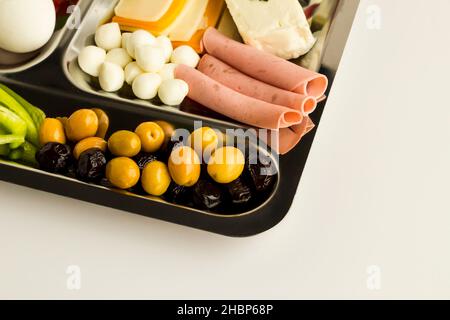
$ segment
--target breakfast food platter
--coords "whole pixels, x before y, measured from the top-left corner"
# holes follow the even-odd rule
[[[49,10],[49,0],[38,0],[34,12],[63,21],[62,25],[43,35],[40,43],[29,44],[26,37],[36,39],[26,27],[18,31],[24,35],[16,39],[0,36],[0,78],[0,179],[6,181],[57,194],[146,216],[229,236],[250,236],[266,231],[281,221],[288,212],[296,192],[339,62],[358,5],[357,1],[318,0],[304,1],[195,0],[150,1],[105,0],[55,1]],[[0,10],[7,8],[19,18],[21,1],[0,0]],[[255,21],[250,13],[259,11],[262,21]],[[56,14],[62,4],[65,10],[60,17]]]

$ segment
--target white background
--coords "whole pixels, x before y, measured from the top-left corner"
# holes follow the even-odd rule
[[[450,230],[450,106],[447,96],[449,92],[450,50],[448,18],[450,7],[449,0],[420,1],[416,0],[363,0],[334,86],[330,97],[292,209],[279,226],[259,236],[243,239],[233,239],[129,214],[0,182],[0,298],[314,298],[450,298],[450,260],[449,256]],[[68,291],[66,269],[70,265],[79,265],[82,273],[81,290]],[[381,30],[372,30],[367,27],[367,7],[376,4],[382,10]],[[379,291],[367,286],[367,267],[378,266],[381,278]]]

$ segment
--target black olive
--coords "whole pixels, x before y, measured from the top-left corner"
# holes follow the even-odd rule
[[[277,170],[275,165],[270,157],[259,154],[257,155],[252,155],[248,157],[245,166],[245,174],[248,179],[251,183],[254,188],[258,192],[264,192],[268,191],[272,188],[275,183],[277,179]]]
[[[137,164],[141,170],[143,170],[147,164],[152,163],[150,162],[157,161],[159,157],[153,154],[141,152],[136,157],[135,155],[134,160]]]
[[[173,150],[184,145],[182,136],[177,138],[174,135],[168,142],[163,145],[159,152],[159,157],[163,162],[167,162]]]
[[[167,191],[164,195],[164,199],[165,199],[170,202],[175,204],[191,206],[193,205],[192,200],[192,188],[190,188],[178,185],[172,182]]]
[[[193,193],[193,197],[194,203],[197,206],[201,209],[206,209],[210,210],[219,207],[223,202],[223,194],[221,188],[215,184],[209,181],[205,180],[200,180],[194,187]]]
[[[239,206],[248,204],[251,200],[252,200],[253,196],[251,189],[246,183],[243,179],[239,178],[238,179],[226,185],[226,188],[233,204]]]
[[[49,172],[54,173],[58,173],[62,174],[66,173],[69,167],[73,161],[71,149],[68,145],[57,143],[50,142],[44,145],[36,154],[36,159],[39,165],[40,169]]]
[[[94,148],[84,151],[80,156],[77,166],[77,176],[80,180],[88,182],[92,182],[97,181],[104,177],[107,161],[104,153],[99,149]]]

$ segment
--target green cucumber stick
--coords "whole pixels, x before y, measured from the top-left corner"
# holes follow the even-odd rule
[[[23,156],[23,150],[20,148],[11,151],[8,156],[10,160],[16,161],[21,159]]]
[[[0,102],[6,107],[16,114],[25,122],[26,126],[26,135],[27,139],[34,144],[39,145],[38,131],[31,117],[28,113],[25,108],[21,106],[19,102],[18,102],[4,90],[0,87]]]
[[[22,137],[24,140],[27,132],[27,127],[25,122],[18,116],[14,113],[8,109],[0,105],[0,125],[11,134]],[[23,142],[21,143],[17,142],[11,143],[10,148],[15,149],[19,147]]]
[[[24,136],[9,134],[7,135],[0,135],[0,145],[18,144],[21,145],[25,142],[25,140]]]
[[[28,113],[32,119],[37,129],[39,130],[41,124],[46,117],[45,113],[40,109],[36,107],[27,101],[22,97],[11,89],[4,85],[0,83],[0,88],[4,90],[6,92],[17,101],[17,102],[23,106]]]

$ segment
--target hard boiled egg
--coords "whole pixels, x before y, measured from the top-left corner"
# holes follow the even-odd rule
[[[55,8],[52,0],[0,0],[0,48],[11,52],[20,53],[25,53],[34,51],[42,47],[48,42],[52,35],[55,27],[56,16],[55,12]]]

